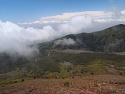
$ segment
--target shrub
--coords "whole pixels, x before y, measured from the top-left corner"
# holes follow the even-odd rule
[[[21,82],[24,82],[24,79],[21,79]]]
[[[17,83],[17,81],[14,81],[14,83]]]
[[[65,87],[69,87],[70,83],[69,82],[65,82],[63,83]]]

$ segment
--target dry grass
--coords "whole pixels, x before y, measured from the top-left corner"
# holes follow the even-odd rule
[[[26,81],[13,84],[8,85],[4,87],[0,87],[0,94],[125,94],[125,77],[121,76],[105,75],[92,75],[94,76],[78,77],[73,78],[59,79],[32,79],[28,80],[26,79],[24,80]],[[66,84],[68,85],[65,85]]]

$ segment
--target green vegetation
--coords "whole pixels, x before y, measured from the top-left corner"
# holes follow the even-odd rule
[[[110,74],[119,75],[125,75],[125,56],[113,54],[103,53],[85,53],[77,54],[63,53],[59,52],[51,51],[51,54],[43,57],[44,56],[35,59],[34,62],[30,62],[30,66],[29,64],[25,64],[20,67],[16,68],[16,70],[10,73],[12,74],[7,77],[7,75],[0,76],[4,78],[14,79],[27,78],[25,77],[32,78],[53,78],[57,79],[62,78],[62,79],[69,78],[73,78],[76,76],[94,75]],[[67,62],[71,62],[70,63],[68,66]],[[21,80],[22,82],[24,81],[22,80]]]
[[[69,87],[70,83],[69,82],[65,82],[63,83],[65,87]]]

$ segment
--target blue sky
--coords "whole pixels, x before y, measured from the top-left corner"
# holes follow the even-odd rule
[[[117,10],[124,10],[125,8],[125,0],[0,0],[0,20],[4,21],[19,22],[35,21],[43,17],[49,16],[56,15],[67,12],[75,12],[88,11],[105,10],[103,11],[110,10],[111,10],[115,8]]]

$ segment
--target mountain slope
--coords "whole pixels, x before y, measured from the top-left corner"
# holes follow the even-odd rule
[[[71,34],[61,38],[57,39],[53,41],[48,42],[40,44],[39,46],[41,50],[44,49],[81,49],[93,51],[111,52],[120,52],[125,51],[125,25],[121,24],[119,25],[118,25],[108,28],[104,30],[91,33],[85,33],[75,34]]]
[[[18,56],[19,55],[11,56],[5,53],[0,53],[0,74],[9,72],[14,70],[18,67],[23,66],[21,65],[25,64],[29,62],[27,58]]]

